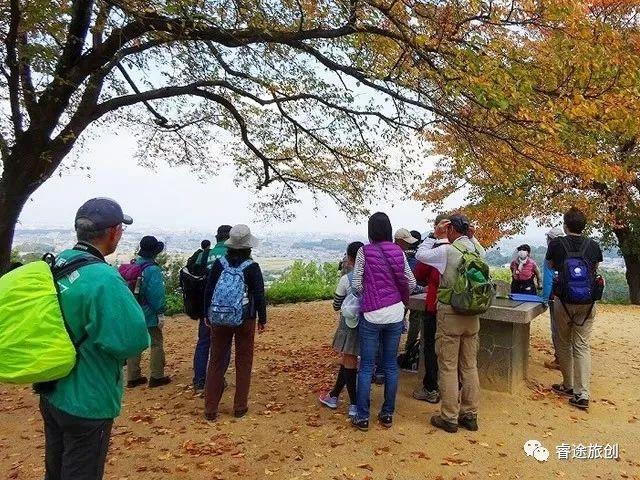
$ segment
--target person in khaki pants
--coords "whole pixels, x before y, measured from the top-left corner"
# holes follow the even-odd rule
[[[587,304],[572,303],[570,298],[566,298],[569,284],[568,276],[562,272],[567,268],[565,262],[577,259],[585,264],[594,279],[599,265],[603,260],[601,248],[598,243],[582,234],[586,227],[587,219],[584,213],[576,208],[572,208],[564,214],[564,229],[566,236],[554,239],[549,243],[546,260],[550,268],[560,273],[554,283],[555,297],[553,305],[553,317],[557,333],[556,351],[562,376],[562,383],[552,385],[552,390],[559,395],[569,397],[568,403],[572,406],[584,410],[589,409],[591,363],[590,340],[595,314],[595,297]]]
[[[127,360],[127,388],[133,388],[148,383],[150,388],[158,387],[170,383],[170,378],[164,374],[165,364],[165,356],[163,342],[163,334],[164,312],[166,304],[166,299],[164,281],[161,269],[155,262],[156,257],[164,250],[164,243],[159,241],[154,236],[144,236],[140,243],[140,248],[135,263],[143,266],[143,270],[135,293],[144,313],[151,341],[150,354],[150,380],[142,375],[140,364],[141,360],[141,354]]]
[[[441,397],[441,412],[431,417],[431,425],[451,433],[457,432],[459,426],[471,431],[478,430],[477,418],[480,388],[477,367],[477,356],[479,341],[479,316],[469,316],[456,314],[450,306],[439,302],[437,312],[437,324],[435,346],[438,362],[438,381]],[[446,265],[440,281],[440,288],[450,288],[455,282],[457,270],[462,260],[463,250],[474,250],[484,257],[485,250],[473,236],[474,230],[465,216],[457,214],[440,222],[435,230],[441,233],[446,230],[446,235],[450,243],[420,253],[418,260],[431,265]],[[458,390],[461,382],[462,389]]]

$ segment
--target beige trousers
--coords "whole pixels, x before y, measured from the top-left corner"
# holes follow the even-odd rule
[[[480,325],[478,316],[465,316],[456,314],[450,306],[439,303],[437,315],[437,325],[435,347],[438,360],[438,380],[441,396],[441,415],[444,420],[451,423],[457,423],[459,416],[472,415],[477,415],[480,393],[479,377],[477,367],[477,357],[479,342],[478,334]],[[460,391],[459,383],[463,384]]]
[[[573,389],[575,395],[583,399],[588,399],[591,370],[591,363],[590,340],[595,314],[595,306],[590,310],[591,305],[580,305],[564,304],[556,299],[553,306],[554,310],[554,320],[557,330],[557,338],[556,353],[563,377],[563,385],[567,388]]]
[[[165,359],[165,354],[163,344],[163,336],[162,329],[158,327],[150,327],[148,330],[151,338],[150,355],[150,374],[151,378],[159,379],[164,377]],[[136,380],[142,376],[140,363],[142,354],[127,360],[127,381],[132,381]]]

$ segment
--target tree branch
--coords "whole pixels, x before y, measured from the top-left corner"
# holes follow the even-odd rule
[[[83,48],[90,24],[93,6],[93,0],[74,0],[72,4],[71,20],[65,41],[65,45],[55,70],[56,76],[63,76],[67,70],[76,64],[77,60],[81,57]]]
[[[9,69],[7,77],[9,91],[11,114],[15,138],[19,137],[23,132],[23,121],[20,103],[20,95],[19,78],[20,78],[17,47],[18,30],[20,21],[20,9],[19,0],[10,0],[10,17],[8,34],[5,40],[6,52],[6,63]]]

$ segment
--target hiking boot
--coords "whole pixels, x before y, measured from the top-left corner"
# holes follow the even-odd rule
[[[166,376],[157,379],[152,377],[149,381],[149,388],[154,388],[166,385],[170,383],[171,381],[170,377]]]
[[[440,402],[440,395],[438,390],[429,391],[424,387],[420,389],[414,390],[413,394],[413,398],[417,400],[424,401],[432,404],[436,404]]]
[[[357,405],[351,404],[348,409],[348,416],[351,418],[355,418],[357,415]]]
[[[147,377],[143,376],[135,380],[131,380],[127,382],[127,388],[133,388],[146,384],[148,381]]]
[[[472,414],[462,415],[458,420],[458,425],[463,428],[470,431],[478,431],[477,416]]]
[[[573,397],[569,399],[569,403],[572,407],[573,406],[582,410],[588,410],[589,406],[589,400],[587,399],[580,398],[576,396],[573,396]]]
[[[336,397],[332,397],[330,393],[328,392],[319,397],[318,399],[320,403],[331,409],[336,409],[338,405],[338,398]]]
[[[552,361],[545,361],[544,364],[545,367],[552,370],[560,370],[559,362],[558,361],[556,356]]]
[[[566,388],[563,384],[553,384],[551,387],[554,392],[559,395],[570,397],[574,396],[573,389]]]
[[[367,419],[358,419],[357,417],[353,417],[351,421],[352,426],[353,426],[361,431],[365,431],[364,432],[368,431],[369,427],[369,420]]]
[[[458,424],[453,423],[446,421],[438,414],[431,416],[430,421],[431,425],[435,427],[443,430],[450,433],[456,433],[458,430]]]
[[[240,418],[244,417],[247,413],[248,412],[248,408],[245,408],[240,410],[234,411],[234,417],[236,418]]]
[[[214,413],[205,413],[205,419],[209,421],[216,421],[218,417],[218,413],[216,412]]]
[[[393,423],[393,419],[392,415],[380,413],[378,416],[378,420],[381,425],[386,428],[391,428]]]

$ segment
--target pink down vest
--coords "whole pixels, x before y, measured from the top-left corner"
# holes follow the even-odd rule
[[[409,287],[404,271],[405,256],[401,248],[393,243],[384,241],[374,244],[364,245],[363,250],[365,261],[363,283],[363,291],[361,305],[362,312],[369,312],[393,305],[402,301],[408,301],[409,293]],[[383,253],[389,262],[384,260]]]

